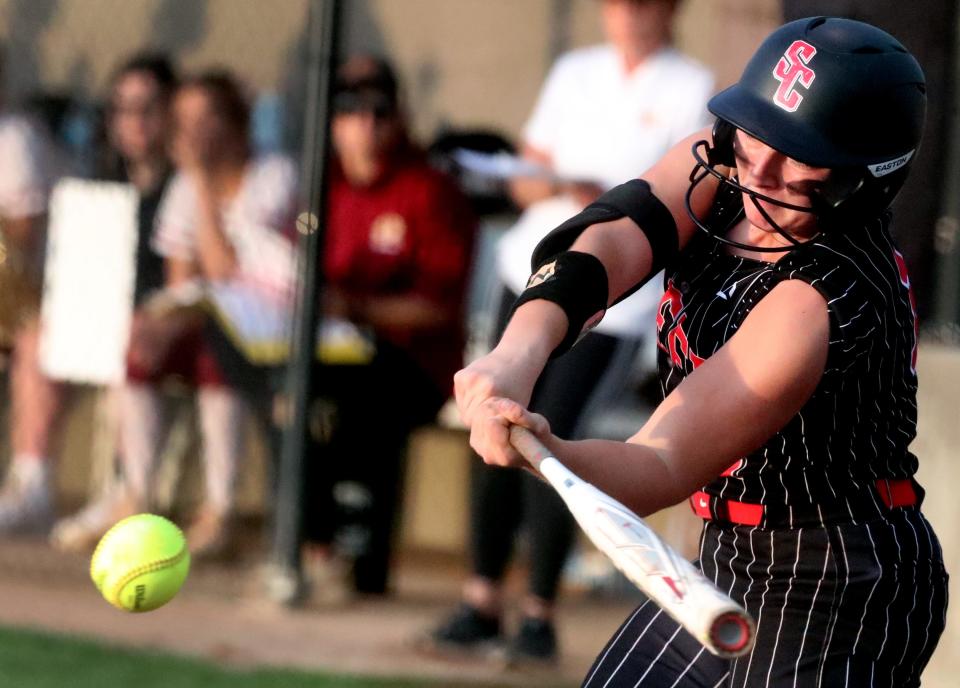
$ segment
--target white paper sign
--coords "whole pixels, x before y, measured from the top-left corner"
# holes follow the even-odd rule
[[[58,183],[51,196],[43,299],[40,350],[41,369],[51,378],[79,383],[106,385],[122,382],[125,375],[125,360],[134,299],[137,235],[138,194],[130,184],[66,178]]]

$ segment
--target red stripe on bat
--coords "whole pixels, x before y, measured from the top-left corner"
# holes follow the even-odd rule
[[[684,594],[678,587],[676,581],[668,576],[662,576],[663,581],[669,586],[676,596],[677,598],[682,600],[684,598]]]

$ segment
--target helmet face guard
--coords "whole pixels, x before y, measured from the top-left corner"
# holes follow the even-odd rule
[[[915,59],[890,35],[870,25],[847,19],[819,17],[787,23],[768,37],[748,63],[739,82],[713,97],[707,107],[717,118],[711,147],[705,140],[694,144],[693,154],[696,160],[686,198],[687,211],[697,226],[726,243],[760,252],[784,252],[803,244],[777,225],[758,201],[816,215],[820,231],[831,231],[851,222],[863,222],[886,211],[905,180],[910,163],[921,138],[925,109],[925,87],[923,73]],[[791,205],[745,188],[716,167],[734,167],[733,138],[737,128],[785,155],[812,166],[831,168],[828,180],[812,192],[810,207]],[[690,200],[694,188],[709,175],[746,195],[765,219],[791,245],[780,248],[765,248],[732,242],[721,237],[739,217],[723,228],[711,229],[692,212]]]
[[[814,206],[801,206],[787,203],[760,193],[743,186],[736,180],[725,175],[716,169],[718,163],[718,146],[711,147],[706,140],[699,140],[692,146],[692,153],[697,162],[690,174],[690,184],[685,195],[685,203],[686,211],[697,227],[721,243],[756,252],[767,253],[777,253],[789,251],[816,239],[816,237],[803,242],[799,241],[777,224],[759,202],[761,200],[780,207],[796,211],[818,214]],[[709,176],[713,176],[722,184],[748,196],[758,211],[776,232],[788,241],[789,245],[781,247],[761,247],[735,241],[725,237],[726,232],[742,218],[744,213],[743,208],[723,227],[713,228],[697,215],[692,206],[692,196],[696,187]],[[714,138],[716,142],[718,127],[714,127]],[[719,125],[723,120],[717,120]]]

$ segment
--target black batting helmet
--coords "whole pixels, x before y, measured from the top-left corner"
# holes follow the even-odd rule
[[[733,166],[733,134],[738,128],[787,156],[807,164],[833,170],[826,184],[811,195],[811,210],[827,228],[842,221],[866,220],[881,213],[889,206],[902,185],[922,135],[926,103],[924,74],[916,60],[895,38],[870,24],[843,18],[817,17],[788,22],[765,40],[748,63],[739,81],[710,99],[707,107],[718,119],[714,131],[714,145],[704,161],[695,148],[700,167],[718,176],[712,169],[715,165]],[[736,185],[744,192],[777,203]]]

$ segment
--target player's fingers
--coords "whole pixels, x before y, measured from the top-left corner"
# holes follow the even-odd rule
[[[544,416],[529,411],[522,405],[510,399],[501,398],[494,401],[494,408],[498,414],[510,421],[510,423],[524,427],[530,430],[536,435],[542,437],[550,434],[550,424]]]
[[[523,459],[512,446],[509,439],[509,430],[512,423],[505,417],[494,412],[495,402],[489,401],[482,404],[471,427],[470,440],[470,445],[487,464],[501,466],[514,466],[523,465]]]

